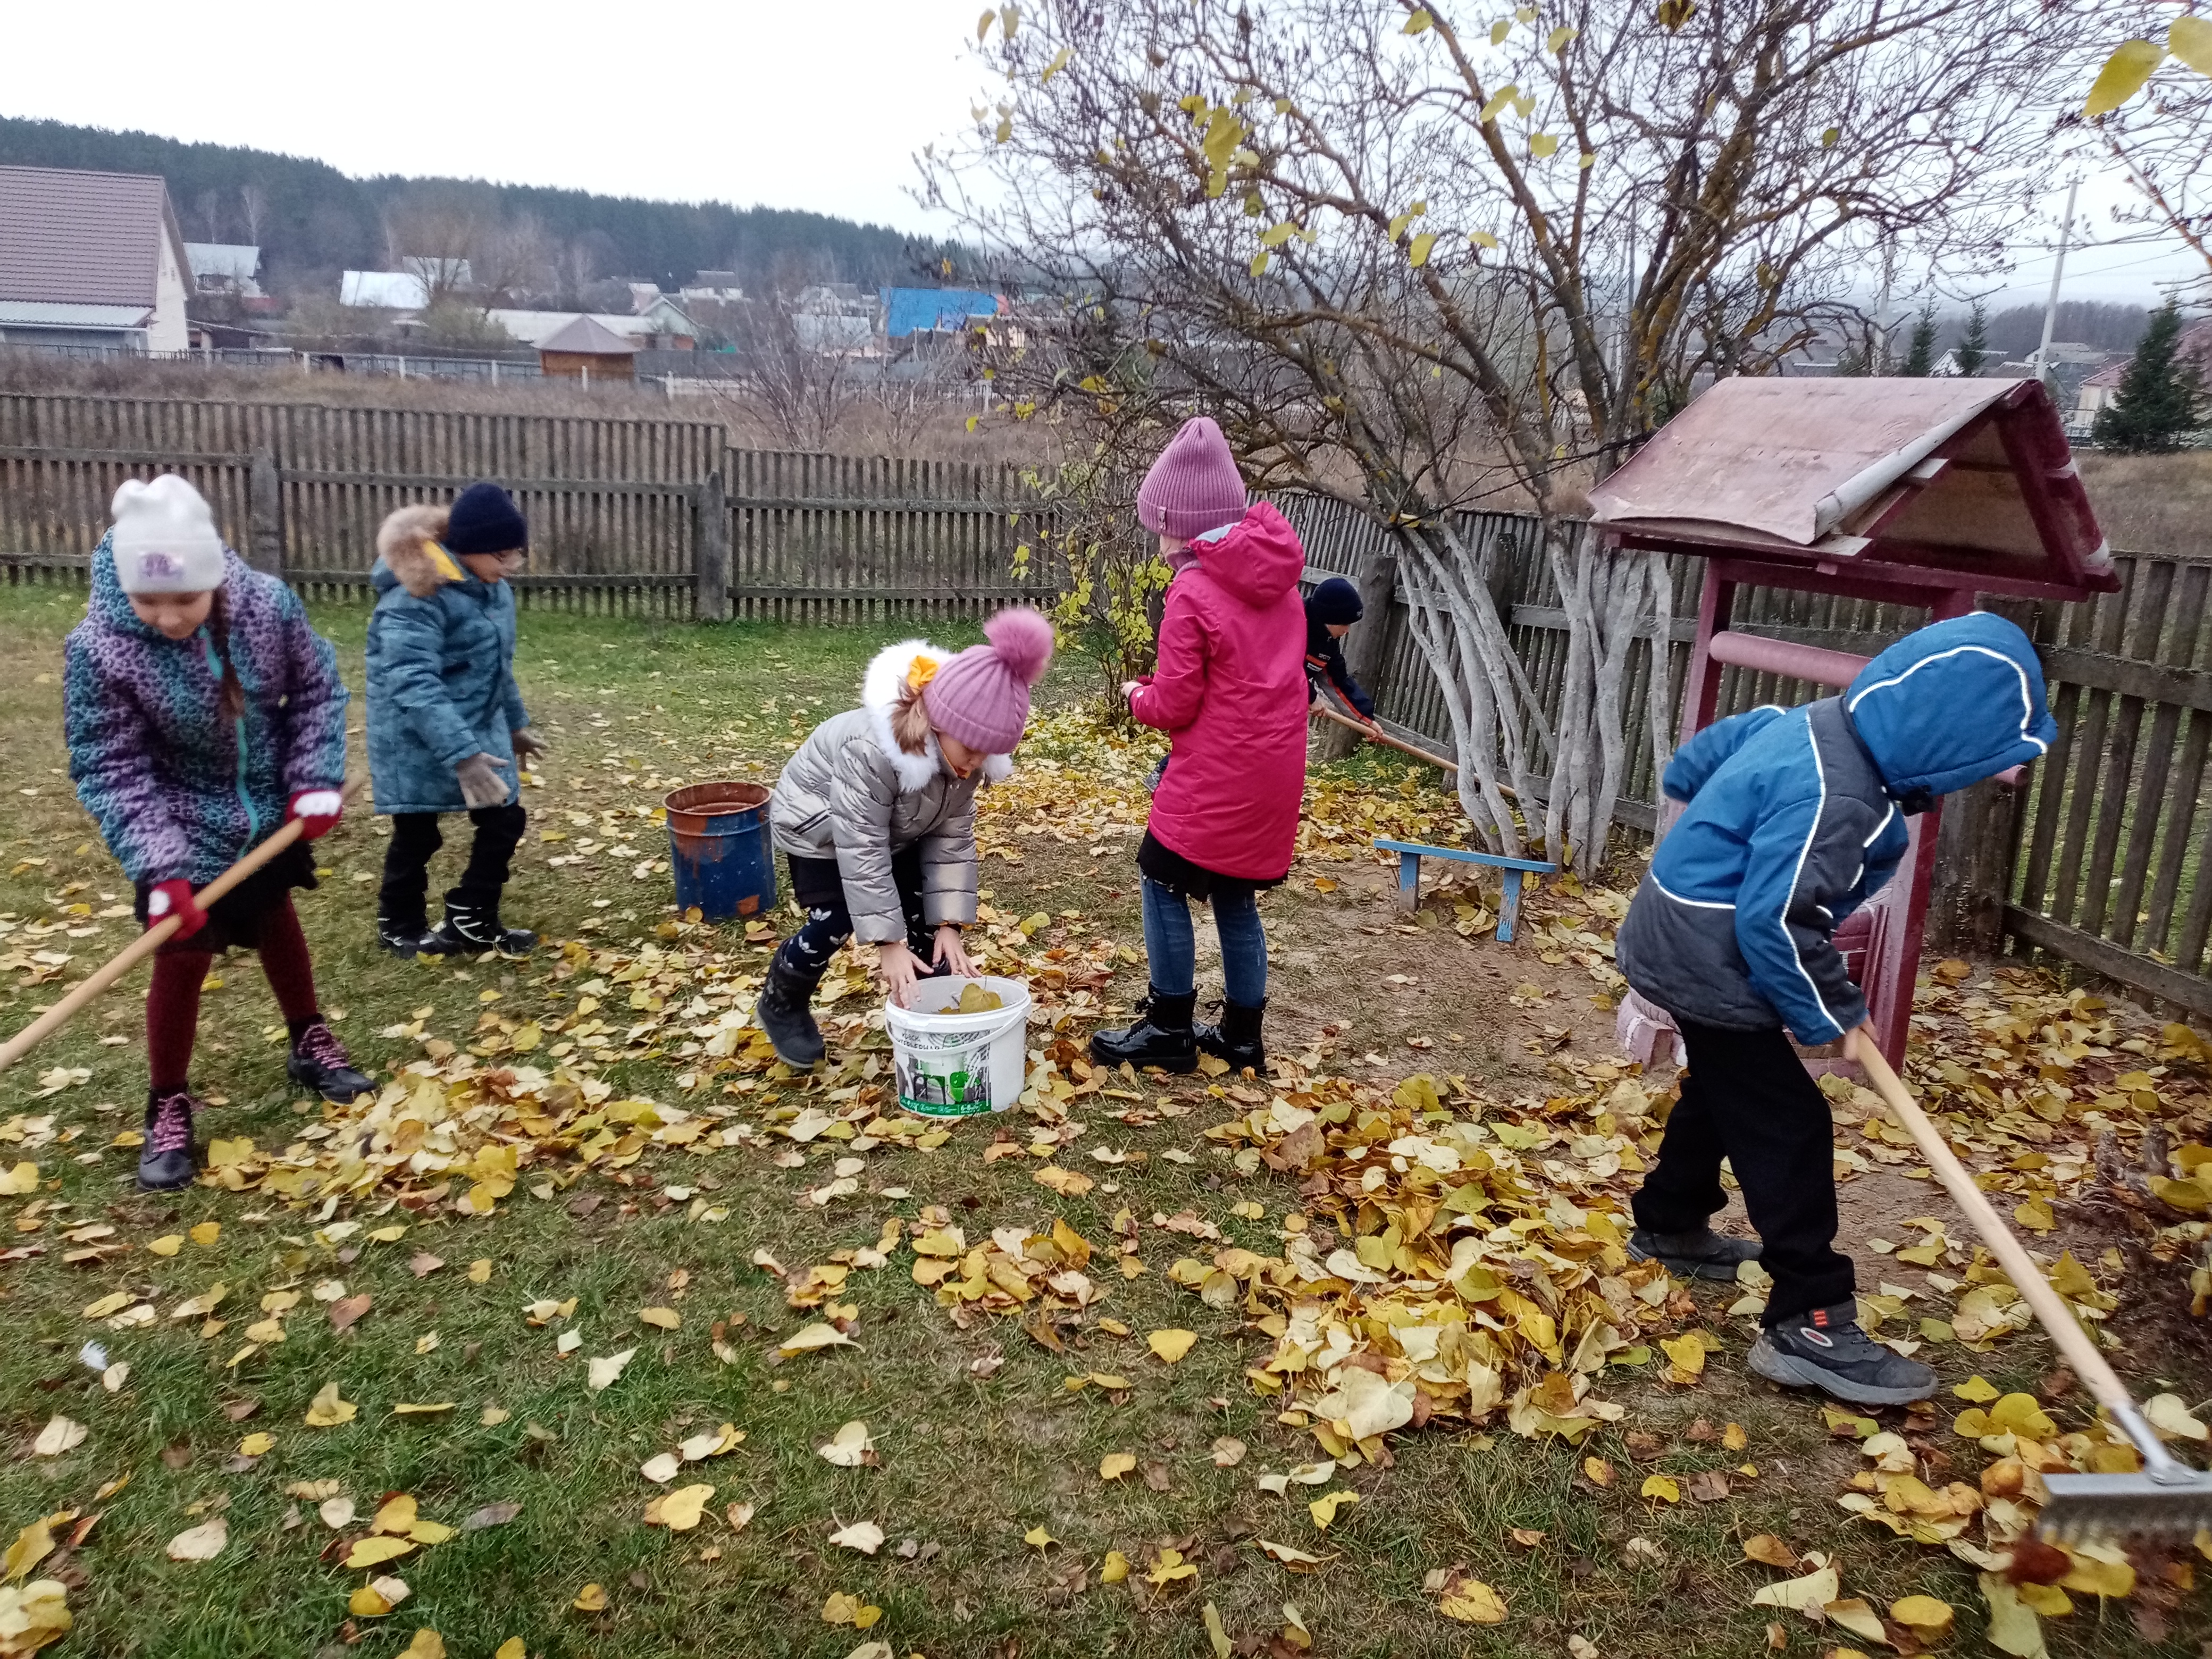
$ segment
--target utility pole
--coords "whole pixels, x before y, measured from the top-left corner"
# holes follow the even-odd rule
[[[2066,209],[2049,292],[2040,340],[2034,361],[2037,379],[2045,381],[2049,377],[2049,356],[2055,325],[2056,309],[2058,302],[2079,181],[2078,174],[2069,184]]]

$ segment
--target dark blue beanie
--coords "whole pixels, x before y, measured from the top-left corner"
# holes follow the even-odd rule
[[[443,544],[453,555],[503,553],[527,547],[528,533],[526,520],[505,490],[495,483],[485,482],[470,485],[452,505]]]
[[[1320,584],[1304,603],[1309,622],[1322,624],[1351,624],[1361,620],[1364,609],[1358,591],[1350,581],[1340,577],[1331,577]]]

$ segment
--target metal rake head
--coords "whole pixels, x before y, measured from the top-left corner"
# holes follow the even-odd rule
[[[2043,1477],[2051,1498],[2039,1516],[2039,1531],[2046,1538],[2061,1543],[2116,1540],[2130,1537],[2192,1539],[2200,1529],[2212,1528],[2212,1474],[2167,1465],[2171,1473],[2083,1474],[2052,1474]]]

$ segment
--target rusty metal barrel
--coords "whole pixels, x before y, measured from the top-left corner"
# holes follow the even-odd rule
[[[776,900],[776,884],[768,817],[771,791],[762,784],[715,781],[671,792],[664,799],[678,910],[697,909],[709,921],[754,916],[772,908]]]

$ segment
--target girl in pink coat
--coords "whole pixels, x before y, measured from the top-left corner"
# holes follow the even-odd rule
[[[1304,673],[1305,619],[1298,587],[1305,557],[1297,534],[1271,504],[1251,506],[1227,441],[1211,418],[1186,422],[1147,474],[1138,494],[1138,516],[1176,572],[1167,593],[1155,674],[1123,687],[1136,720],[1171,733],[1171,752],[1138,855],[1151,985],[1133,1027],[1093,1036],[1093,1059],[1187,1073],[1204,1048],[1238,1068],[1262,1066],[1267,957],[1255,894],[1285,879],[1294,854],[1304,781],[1309,700]],[[1194,1024],[1194,952],[1190,899],[1211,903],[1224,958],[1225,1009],[1220,1027]]]

